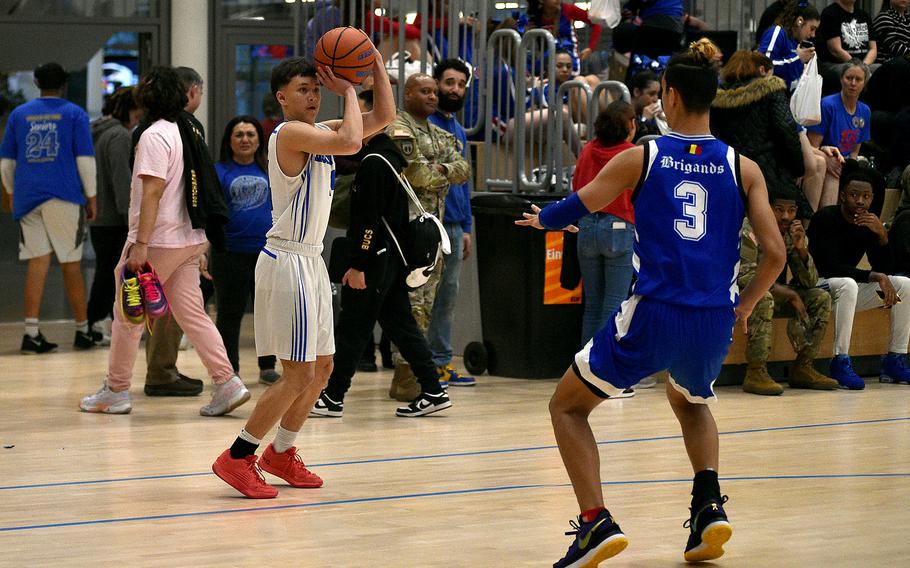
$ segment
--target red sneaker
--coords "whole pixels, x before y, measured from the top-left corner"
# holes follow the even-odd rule
[[[323,484],[323,480],[317,475],[308,470],[302,460],[297,453],[296,447],[292,447],[283,453],[277,453],[273,448],[272,444],[269,444],[262,454],[261,469],[282,479],[294,488],[320,488]]]
[[[278,490],[266,483],[257,464],[257,458],[254,454],[241,459],[232,459],[229,448],[223,452],[213,464],[212,469],[217,476],[247,497],[256,499],[275,498],[278,494]]]

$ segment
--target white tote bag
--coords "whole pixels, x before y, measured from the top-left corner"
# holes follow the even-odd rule
[[[610,28],[614,28],[621,22],[621,6],[620,0],[591,0],[588,12],[589,19],[594,23],[603,24]]]
[[[804,126],[812,126],[821,123],[821,111],[822,77],[818,74],[817,63],[817,56],[813,56],[809,63],[805,67],[803,73],[798,82],[790,101],[790,108],[794,118],[797,123]]]

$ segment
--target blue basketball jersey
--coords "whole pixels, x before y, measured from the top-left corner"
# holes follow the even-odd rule
[[[740,176],[739,157],[734,149],[709,135],[690,136],[671,133],[646,144],[642,176],[633,193],[636,235],[632,260],[636,278],[631,293],[676,305],[699,307],[733,307],[737,304],[739,291],[736,283],[740,257],[740,234],[745,212],[745,197]]]

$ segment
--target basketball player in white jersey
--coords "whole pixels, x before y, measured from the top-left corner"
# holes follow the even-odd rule
[[[328,379],[333,366],[334,338],[330,283],[321,254],[330,211],[335,175],[334,155],[352,155],[360,150],[363,138],[380,131],[394,120],[396,113],[391,87],[381,58],[377,57],[372,69],[374,80],[374,110],[361,114],[353,85],[324,68],[317,69],[303,58],[290,58],[276,66],[271,75],[271,90],[282,108],[285,120],[275,128],[269,140],[269,174],[271,190],[273,226],[257,262],[254,317],[258,355],[275,355],[282,361],[282,378],[263,393],[240,436],[213,464],[213,472],[248,498],[273,498],[279,491],[265,482],[259,468],[282,479],[294,487],[321,487],[323,480],[308,470],[296,452],[294,440]],[[320,104],[320,84],[344,99],[344,119],[316,124]],[[255,453],[264,435],[281,420],[274,442],[265,449],[258,465]]]

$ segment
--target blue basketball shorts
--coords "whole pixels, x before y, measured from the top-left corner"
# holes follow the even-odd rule
[[[708,403],[716,399],[713,386],[731,344],[735,315],[732,307],[714,308],[680,306],[665,303],[634,295],[624,302],[605,327],[600,330],[575,357],[573,368],[579,376],[595,394],[602,397],[615,396],[652,374],[665,370],[669,371],[671,385],[692,403]]]

